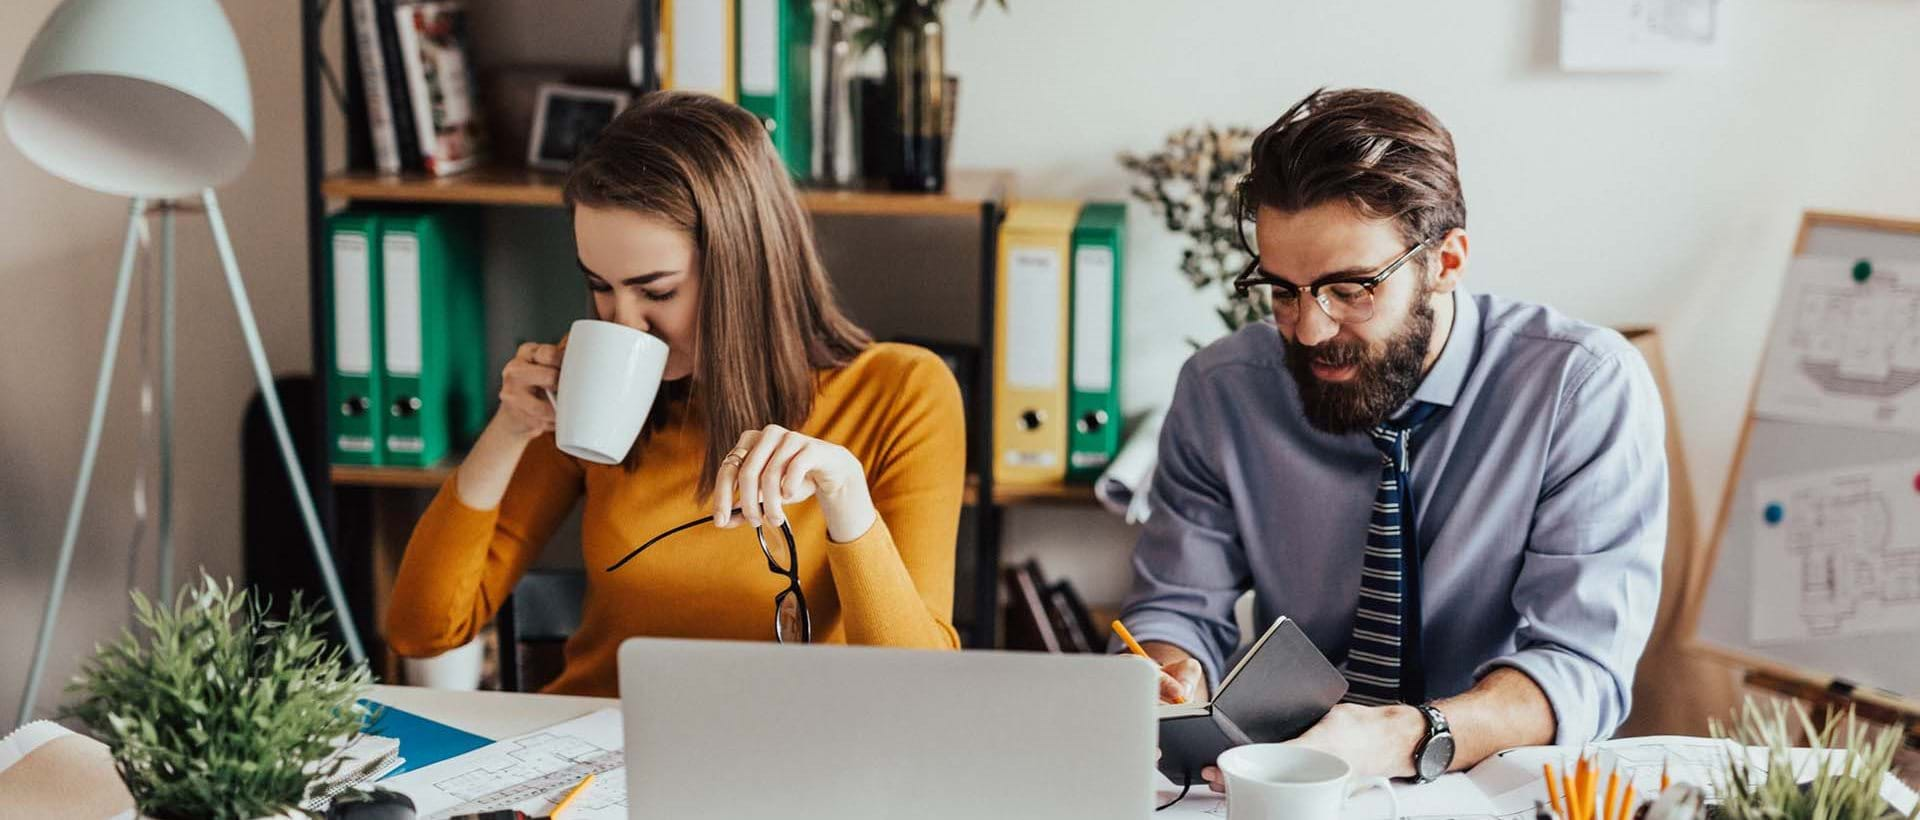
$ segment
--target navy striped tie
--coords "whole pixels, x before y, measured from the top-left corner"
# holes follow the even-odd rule
[[[1408,624],[1412,600],[1409,565],[1414,546],[1408,446],[1412,433],[1438,406],[1420,402],[1402,423],[1387,422],[1375,427],[1369,435],[1381,453],[1381,476],[1366,537],[1359,596],[1351,639],[1343,671],[1350,684],[1346,701],[1372,706],[1403,702],[1403,669],[1409,668],[1417,636],[1409,633],[1419,627]]]

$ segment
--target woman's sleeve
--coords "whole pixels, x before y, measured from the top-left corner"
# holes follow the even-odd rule
[[[429,657],[466,644],[490,619],[577,500],[583,489],[583,471],[577,462],[557,450],[551,433],[529,443],[496,510],[478,510],[463,504],[457,492],[458,472],[448,478],[414,529],[402,559],[385,622],[387,642],[399,655],[410,657]]]
[[[957,532],[965,478],[965,420],[958,386],[947,366],[932,354],[915,355],[880,421],[886,430],[875,462],[865,466],[878,517],[871,530],[852,542],[831,545],[827,556],[841,604],[848,643],[921,648],[957,648],[960,642],[951,622]]]

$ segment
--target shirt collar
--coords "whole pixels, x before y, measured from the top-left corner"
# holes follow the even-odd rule
[[[1454,310],[1451,330],[1441,353],[1412,396],[1412,400],[1447,407],[1453,406],[1462,391],[1476,355],[1481,335],[1481,315],[1475,300],[1461,287],[1453,291]]]

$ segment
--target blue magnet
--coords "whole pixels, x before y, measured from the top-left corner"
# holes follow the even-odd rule
[[[1764,519],[1768,525],[1778,525],[1784,518],[1785,509],[1780,503],[1775,502],[1767,505],[1764,510]]]

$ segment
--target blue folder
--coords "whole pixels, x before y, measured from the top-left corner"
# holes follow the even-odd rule
[[[404,763],[384,777],[390,777],[464,754],[489,744],[494,741],[466,731],[370,700],[361,700],[371,714],[364,731],[369,734],[392,738],[400,742],[398,755],[404,759]]]

